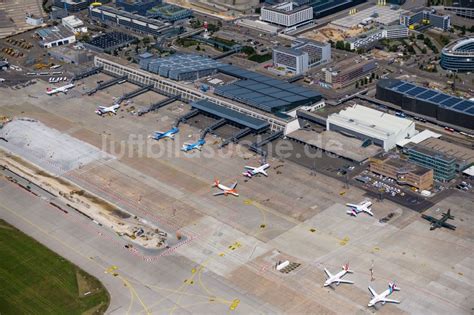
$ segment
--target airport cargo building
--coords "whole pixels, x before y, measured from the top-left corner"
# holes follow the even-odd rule
[[[377,82],[376,94],[376,98],[400,106],[402,110],[408,111],[433,118],[441,122],[469,129],[474,129],[474,102],[472,101],[453,96],[434,90],[418,86],[408,82],[396,79],[382,79]]]
[[[420,190],[429,190],[433,185],[433,170],[410,162],[402,159],[385,157],[380,159],[374,158],[370,159],[370,171],[396,180],[399,185],[409,185]]]
[[[440,64],[442,68],[449,70],[463,72],[474,72],[474,37],[469,38],[464,38],[451,43],[446,46],[442,50],[441,55],[441,59]]]

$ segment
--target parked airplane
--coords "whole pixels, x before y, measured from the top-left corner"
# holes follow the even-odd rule
[[[165,132],[155,131],[154,134],[149,138],[153,138],[155,140],[159,140],[165,138],[169,138],[173,140],[174,140],[174,134],[178,133],[179,131],[180,130],[176,127],[174,127],[169,130]]]
[[[374,306],[378,303],[381,302],[382,304],[389,303],[395,303],[399,305],[400,301],[391,299],[387,299],[387,297],[393,293],[395,291],[400,291],[400,288],[397,287],[395,283],[389,283],[389,285],[388,289],[380,294],[377,294],[374,289],[369,286],[368,288],[373,298],[369,301],[368,306],[369,307]]]
[[[200,139],[196,141],[198,142],[192,143],[186,143],[182,146],[181,150],[185,152],[191,151],[195,149],[201,150],[201,147],[205,144],[205,140],[204,139]]]
[[[347,211],[346,212],[346,213],[353,216],[357,216],[359,213],[364,212],[370,215],[371,216],[373,216],[373,214],[371,210],[372,202],[366,200],[358,204],[352,204],[348,203],[345,205],[351,209]]]
[[[120,105],[118,104],[116,104],[109,107],[99,106],[95,111],[95,113],[99,115],[103,115],[107,113],[111,113],[116,114],[116,112],[120,107]]]
[[[349,266],[350,265],[346,264],[342,266],[342,271],[334,275],[332,274],[325,268],[324,269],[328,279],[324,282],[324,287],[328,286],[334,283],[336,283],[336,285],[340,285],[338,284],[343,283],[353,284],[355,282],[351,281],[342,279],[343,276],[347,273],[351,273],[354,271],[350,270],[349,271]]]
[[[243,175],[250,178],[258,174],[263,174],[264,176],[268,176],[268,175],[265,170],[269,167],[270,167],[270,164],[266,163],[258,167],[246,166],[245,167],[247,170],[241,174],[243,174]]]
[[[52,95],[58,93],[60,93],[61,92],[66,94],[67,91],[75,86],[73,83],[71,83],[64,86],[52,89],[53,88],[47,88],[46,94],[47,93],[48,95]]]
[[[228,187],[222,184],[220,184],[219,180],[215,179],[213,186],[218,188],[223,191],[221,191],[213,194],[215,196],[224,195],[226,196],[230,194],[235,196],[238,197],[239,195],[235,189],[237,185],[237,182],[236,182],[230,187]]]
[[[454,219],[454,216],[451,215],[450,210],[449,208],[447,212],[448,213],[443,213],[441,218],[439,219],[434,218],[434,217],[423,214],[422,213],[422,218],[423,218],[431,222],[431,225],[430,230],[434,230],[438,228],[444,227],[452,230],[456,230],[456,226],[450,224],[445,222],[449,219]]]

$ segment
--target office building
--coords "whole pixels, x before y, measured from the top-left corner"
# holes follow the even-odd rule
[[[190,18],[193,14],[192,10],[181,7],[176,5],[163,3],[152,8],[146,11],[146,17],[157,18],[171,22],[185,19]]]
[[[342,110],[340,112],[329,115],[326,121],[326,129],[339,132],[343,134],[352,136],[364,141],[371,141],[372,143],[381,147],[386,151],[395,147],[397,142],[405,138],[414,136],[417,132],[413,121],[373,109],[360,105],[356,105]]]
[[[324,75],[324,79],[325,83],[335,89],[343,88],[366,76],[371,74],[376,68],[376,64],[374,60],[355,60],[351,58],[338,63],[332,67],[323,69]]]
[[[399,106],[402,110],[434,118],[441,123],[446,123],[468,129],[474,129],[474,102],[472,101],[446,94],[439,91],[421,87],[405,81],[394,79],[382,79],[377,82],[376,94],[376,98]]]
[[[159,20],[148,18],[135,14],[126,12],[118,9],[106,6],[89,7],[90,18],[99,21],[103,23],[121,27],[139,33],[159,36],[174,31],[172,24],[159,21]]]
[[[416,25],[428,25],[439,29],[445,31],[449,30],[451,26],[451,19],[449,15],[438,15],[434,9],[421,9],[413,12],[404,13],[400,15],[400,24],[410,28],[411,26],[412,28]]]
[[[405,146],[404,151],[408,156],[410,161],[414,163],[425,167],[434,170],[434,178],[441,181],[448,181],[453,179],[456,175],[456,162],[455,158],[436,151],[420,144],[409,144]]]
[[[360,48],[364,48],[369,47],[374,44],[378,41],[384,39],[388,39],[407,38],[409,35],[409,30],[407,26],[401,25],[392,25],[390,26],[383,26],[367,32],[361,34],[356,37],[346,40],[350,45],[351,50],[356,50]]]
[[[366,0],[297,0],[295,1],[301,5],[307,5],[313,8],[313,12],[314,18],[320,18],[343,10],[362,3],[366,2]]]
[[[469,2],[471,3],[471,7],[463,6],[446,6],[445,5],[444,10],[449,12],[461,17],[470,19],[474,19],[474,6],[473,2]]]
[[[145,16],[147,11],[158,5],[162,4],[162,0],[116,0],[116,6],[121,9],[127,12]]]
[[[72,32],[75,33],[87,33],[87,28],[84,24],[82,20],[78,19],[76,16],[72,15],[62,18],[62,25],[64,26]]]
[[[68,29],[61,25],[50,27],[49,28],[39,29],[36,33],[40,38],[39,45],[44,48],[48,48],[55,47],[72,43],[76,41],[75,35]]]
[[[33,26],[39,26],[44,23],[44,21],[43,17],[30,14],[28,14],[25,19],[26,23]]]
[[[370,159],[370,171],[393,179],[400,185],[408,185],[416,188],[419,190],[429,190],[433,185],[433,181],[434,173],[432,169],[398,158],[385,157],[380,159],[374,158]]]
[[[442,49],[441,56],[440,64],[442,68],[458,72],[474,72],[474,37],[468,37],[460,39],[449,44]]]
[[[96,2],[95,0],[53,0],[53,6],[64,9],[65,11],[70,13],[73,12],[78,12],[82,10],[84,10],[88,8],[90,4]],[[103,4],[110,2],[110,0],[106,0],[102,1],[102,0],[99,2]]]
[[[331,60],[331,48],[329,43],[322,43],[309,40],[299,40],[293,44],[291,48],[281,46],[279,47],[273,48],[273,63],[276,68],[283,68],[287,71],[290,71],[297,75],[304,73],[312,67],[326,63]]]
[[[261,8],[261,14],[260,19],[267,22],[283,26],[287,28],[294,27],[304,24],[313,19],[313,8],[309,6],[301,5],[301,6],[294,2],[286,2],[271,6],[265,6]]]

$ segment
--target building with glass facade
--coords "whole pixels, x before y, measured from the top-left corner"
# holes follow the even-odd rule
[[[408,156],[410,161],[414,163],[425,167],[433,170],[435,179],[443,181],[448,181],[453,179],[456,175],[456,160],[454,157],[446,155],[428,147],[418,144],[409,143],[404,148],[405,152]]]
[[[442,49],[441,56],[440,65],[445,69],[454,71],[465,72],[474,72],[474,36],[469,38],[463,38],[449,44]]]

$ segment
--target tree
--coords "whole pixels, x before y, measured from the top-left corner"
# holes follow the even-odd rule
[[[348,51],[351,51],[351,46],[349,42],[346,42],[344,45],[344,49]]]
[[[421,33],[417,35],[417,39],[419,40],[423,40],[424,39],[424,35]]]
[[[463,35],[463,37],[466,33],[466,26],[464,25],[462,25],[461,30],[461,35]]]
[[[151,41],[149,37],[145,37],[142,39],[142,43],[145,45],[149,44]]]
[[[374,79],[375,77],[375,73],[372,73],[371,75],[371,79]]]
[[[422,53],[425,54],[427,53],[427,50],[424,46],[421,50]]]
[[[253,47],[247,46],[243,46],[245,47],[242,47],[241,51],[247,55],[249,56],[254,54],[255,53],[255,49]]]
[[[355,86],[356,90],[359,86],[359,82],[356,82]]]
[[[196,51],[200,51],[201,50],[200,45],[197,45],[196,47]]]
[[[368,80],[366,76],[363,80],[364,80],[364,85],[367,85],[368,84]]]

